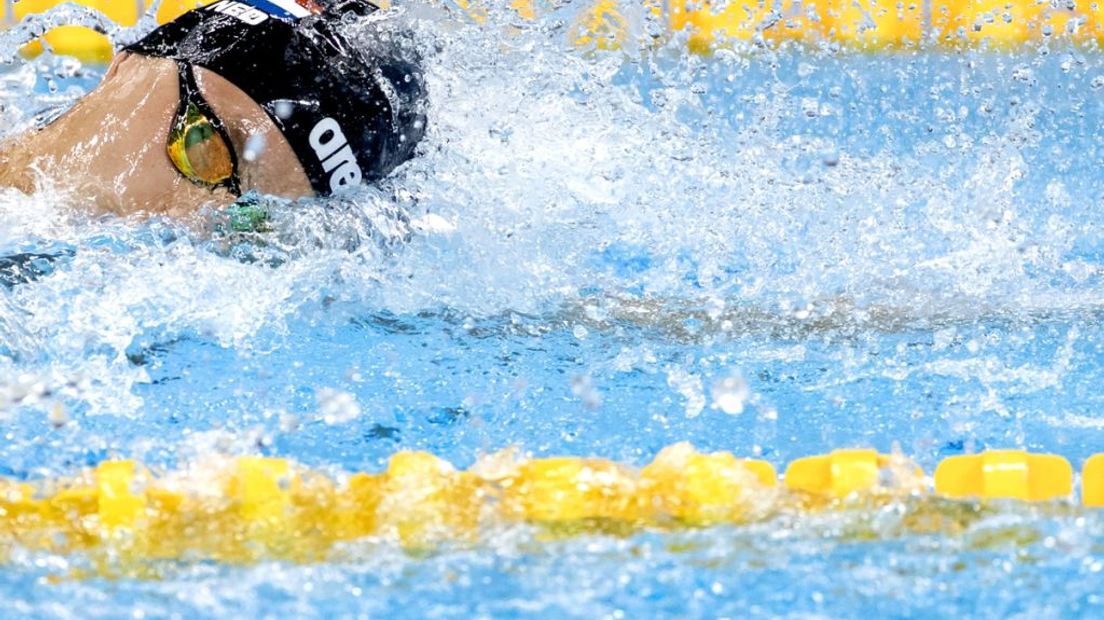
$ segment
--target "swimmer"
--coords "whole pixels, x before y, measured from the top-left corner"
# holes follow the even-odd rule
[[[115,58],[98,87],[52,123],[0,144],[0,185],[31,193],[41,175],[101,210],[123,215],[141,212],[182,216],[205,205],[228,206],[248,191],[288,198],[327,196],[383,177],[412,156],[425,128],[425,89],[415,59],[381,35],[348,38],[358,19],[376,13],[377,7],[364,0],[222,0],[187,13],[125,49]]]

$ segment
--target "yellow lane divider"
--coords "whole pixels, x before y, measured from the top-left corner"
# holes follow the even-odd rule
[[[547,533],[609,532],[628,533],[644,527],[665,529],[754,522],[784,514],[870,507],[888,502],[933,499],[922,470],[907,458],[868,450],[842,450],[790,462],[780,486],[773,466],[765,461],[739,458],[727,452],[703,454],[686,442],[664,448],[649,465],[637,469],[603,459],[570,457],[519,459],[508,451],[485,457],[465,472],[424,451],[393,454],[384,473],[356,473],[338,480],[279,458],[241,457],[191,465],[187,470],[156,475],[134,461],[107,461],[72,478],[32,482],[0,481],[0,553],[19,547],[63,553],[109,549],[111,557],[138,562],[161,559],[250,562],[268,558],[314,561],[326,559],[337,544],[369,537],[393,541],[408,549],[428,549],[442,543],[475,543],[488,528],[514,523],[530,524]],[[1073,472],[1064,458],[1012,449],[945,458],[936,469],[933,488],[940,501],[1009,499],[1032,501],[1055,500],[1072,510]],[[1088,459],[1081,476],[1085,506],[1104,506],[1104,454]],[[917,528],[950,521],[929,507],[917,513]]]
[[[69,2],[95,10],[119,26],[134,26],[153,3],[149,0],[0,0],[0,27],[17,23],[30,15],[40,14],[64,3]],[[53,28],[43,37],[45,45],[58,54],[73,56],[85,62],[106,63],[113,57],[115,50],[108,37],[88,27],[72,25]],[[162,0],[156,13],[157,23],[165,23],[189,10],[210,3],[215,0]],[[43,52],[45,48],[41,39],[26,46],[22,51],[25,56],[34,56]]]
[[[1044,2],[1037,0],[849,0],[754,0],[747,2],[723,0],[594,0],[579,11],[567,37],[579,49],[615,50],[630,45],[649,45],[655,42],[640,23],[651,18],[664,25],[668,35],[685,31],[689,50],[705,54],[734,40],[776,45],[790,40],[814,44],[828,42],[862,50],[890,49],[922,43],[944,47],[985,46],[999,49],[1054,39],[1081,45],[1104,42],[1104,2]],[[44,39],[55,52],[97,62],[109,61],[114,51],[107,37],[81,26],[63,26],[49,32]],[[153,3],[149,0],[74,0],[78,4],[97,10],[119,25],[131,26]],[[17,22],[30,14],[41,13],[67,0],[0,0],[0,26]],[[214,0],[162,0],[155,17],[163,24],[184,12]],[[465,18],[480,24],[487,22],[488,0],[453,0]],[[511,0],[508,6],[523,21],[539,19],[545,4],[529,0]],[[38,42],[26,50],[30,55],[42,51]]]
[[[811,496],[815,500],[835,500],[859,493],[875,495],[897,495],[922,491],[925,487],[923,470],[902,455],[884,455],[868,449],[850,449],[846,450],[836,450],[829,454],[800,458],[790,463],[785,472],[785,484],[790,490]]]
[[[936,492],[946,497],[957,498],[971,497],[1002,498],[1032,501],[1041,501],[1071,496],[1073,486],[1073,475],[1070,463],[1060,456],[1044,454],[1039,455],[1029,454],[1021,450],[992,450],[980,454],[946,458],[938,465],[934,475]]]
[[[1081,480],[1081,494],[1082,502],[1085,506],[1096,507],[1104,507],[1104,454],[1096,454],[1087,459],[1083,466]]]
[[[102,63],[110,60],[114,53],[110,40],[105,35],[83,26],[61,26],[51,30],[43,37],[49,48],[61,54],[75,56],[85,61]],[[146,9],[142,0],[78,0],[77,4],[99,11],[113,22],[121,26],[133,26]],[[64,2],[64,0],[18,0],[18,2],[5,3],[5,13],[0,23],[16,23],[29,15],[42,13]],[[40,53],[44,50],[42,40],[37,40],[23,49],[24,55],[32,56]]]

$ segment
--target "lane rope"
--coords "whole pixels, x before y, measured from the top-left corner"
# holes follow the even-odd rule
[[[1008,49],[1052,41],[1091,47],[1104,43],[1104,3],[1051,3],[1032,0],[931,0],[927,2],[902,2],[898,0],[779,0],[741,3],[724,0],[594,0],[576,15],[567,35],[571,44],[583,50],[612,50],[661,44],[673,36],[685,36],[688,50],[705,55],[736,42],[760,46],[776,46],[788,44],[828,45],[871,51],[925,46],[945,49],[966,48]],[[115,52],[108,37],[79,26],[63,26],[45,34],[51,50],[91,62],[106,63]],[[152,3],[105,0],[75,0],[77,4],[93,8],[120,25],[134,25]],[[0,25],[14,23],[30,15],[43,13],[67,0],[4,0],[0,5]],[[157,23],[164,23],[185,12],[214,0],[162,0],[156,12]],[[453,0],[453,5],[462,18],[478,23],[487,22],[487,0]],[[511,0],[508,6],[523,21],[537,20],[547,8],[536,0]],[[657,23],[663,35],[650,35],[643,22]],[[25,55],[35,55],[44,49],[37,41],[25,50]]]
[[[797,459],[788,464],[781,481],[768,461],[740,458],[728,452],[701,453],[685,442],[664,448],[650,464],[638,469],[606,459],[582,457],[520,458],[510,450],[486,456],[464,471],[426,452],[396,452],[383,473],[360,473],[331,477],[284,459],[252,456],[213,458],[178,471],[156,473],[132,460],[106,461],[73,477],[26,482],[0,479],[0,549],[20,548],[65,553],[111,548],[113,556],[141,560],[208,560],[235,563],[272,559],[321,562],[338,543],[371,537],[394,542],[408,550],[429,549],[444,542],[479,543],[481,533],[500,525],[528,524],[550,532],[628,534],[648,527],[662,530],[757,522],[784,514],[797,515],[845,510],[868,510],[894,502],[920,502],[929,528],[932,510],[961,514],[963,505],[1007,507],[1030,501],[1077,511],[1104,506],[1104,453],[1087,459],[1081,473],[1080,508],[1074,502],[1074,471],[1064,457],[1016,450],[995,450],[943,459],[930,478],[906,456],[853,448]]]

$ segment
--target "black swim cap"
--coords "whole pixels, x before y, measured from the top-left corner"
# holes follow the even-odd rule
[[[326,196],[346,187],[380,179],[411,156],[425,129],[425,89],[416,54],[400,43],[403,33],[383,31],[353,46],[343,33],[355,21],[379,10],[366,0],[222,0],[192,11],[163,26],[125,50],[143,55],[180,60],[209,69],[237,86],[264,109],[294,149],[316,193]]]

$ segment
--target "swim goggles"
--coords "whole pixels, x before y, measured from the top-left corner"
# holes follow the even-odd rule
[[[237,172],[237,158],[227,130],[200,93],[192,65],[178,60],[180,104],[171,126],[167,143],[167,153],[175,168],[185,177],[194,183],[210,188],[226,187],[234,196],[241,196],[240,183]]]

